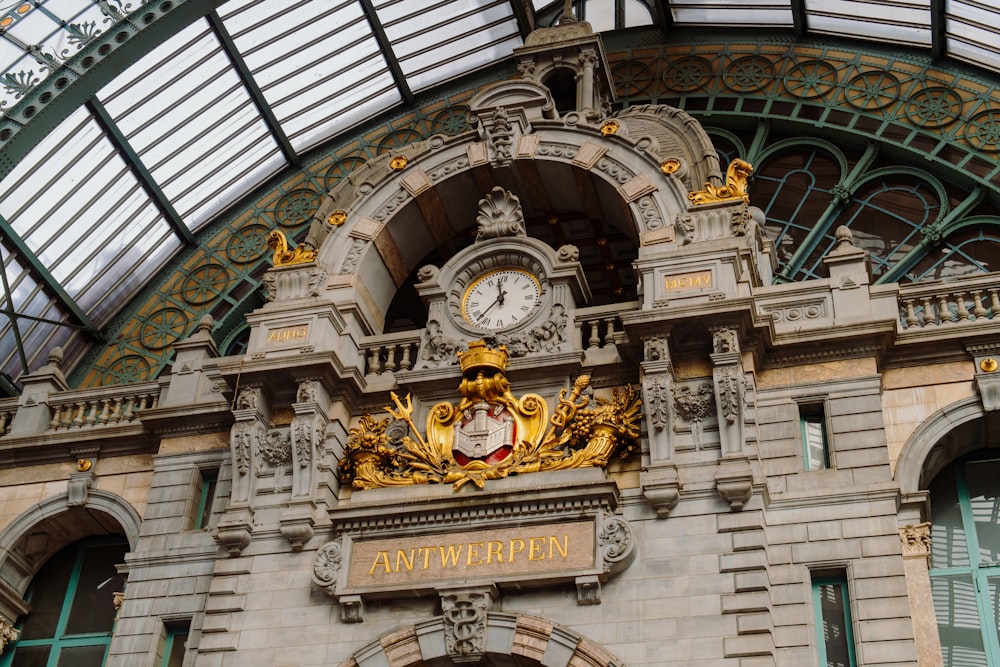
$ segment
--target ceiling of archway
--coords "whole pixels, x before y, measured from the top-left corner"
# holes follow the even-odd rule
[[[399,144],[465,129],[463,101],[492,79],[511,75],[509,55],[536,23],[557,14],[559,2],[509,0],[451,0],[414,6],[398,0],[344,0],[338,3],[165,0],[134,5],[115,0],[27,0],[0,8],[0,60],[5,70],[0,97],[0,252],[4,262],[4,321],[0,321],[0,367],[12,378],[43,363],[50,347],[62,344],[82,386],[154,377],[169,361],[171,342],[191,331],[201,313],[212,312],[224,337],[252,304],[262,270],[262,231],[273,226],[298,234],[324,192],[355,165]],[[615,0],[620,10],[612,20],[604,2],[575,3],[598,28],[655,23],[666,33],[669,46],[634,49],[612,46],[614,73],[625,101],[675,102],[697,116],[794,117],[910,150],[920,147],[941,170],[961,174],[967,184],[995,190],[1000,102],[990,81],[1000,66],[999,11],[975,2],[788,0],[764,4],[673,0],[646,11],[638,0]],[[742,44],[702,42],[683,48],[674,43],[678,29],[706,26],[772,27],[814,40],[794,46],[791,38]],[[910,56],[859,55],[853,47],[820,45],[816,36],[858,36],[919,49]],[[663,33],[607,33],[608,42],[655,44]],[[931,65],[931,56],[943,56],[988,70],[977,75]]]

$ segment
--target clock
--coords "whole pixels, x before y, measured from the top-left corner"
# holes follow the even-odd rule
[[[521,268],[510,267],[491,270],[473,279],[466,288],[462,297],[460,312],[466,322],[476,328],[486,331],[492,331],[510,328],[532,316],[541,304],[542,287],[539,279],[531,272]]]

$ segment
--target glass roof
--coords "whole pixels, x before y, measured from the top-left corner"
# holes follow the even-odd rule
[[[0,161],[0,254],[10,294],[3,304],[20,315],[0,319],[0,369],[16,380],[27,367],[38,368],[53,345],[64,345],[70,363],[98,339],[100,329],[183,247],[197,242],[197,233],[271,178],[296,165],[309,150],[396,106],[414,104],[415,96],[452,79],[511,56],[536,21],[561,13],[562,0],[534,0],[529,8],[518,0],[340,0],[279,3],[262,0],[178,0],[171,12],[184,18],[158,17],[155,3],[137,5],[119,0],[24,0],[0,5],[0,127],[0,142],[35,123],[40,138]],[[675,27],[760,26],[918,47],[993,71],[1000,71],[1000,6],[975,0],[768,0],[750,3],[722,0],[574,0],[574,11],[601,31],[657,23],[668,32]],[[87,93],[69,107],[35,120],[31,115],[71,82]],[[133,50],[100,73],[86,63],[113,53],[123,43]]]

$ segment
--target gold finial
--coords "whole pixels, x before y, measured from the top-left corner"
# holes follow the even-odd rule
[[[347,218],[347,213],[343,210],[339,209],[334,211],[329,215],[326,222],[332,226],[340,226],[345,223]]]
[[[753,167],[748,163],[739,159],[733,159],[729,166],[726,175],[726,185],[719,187],[709,183],[705,184],[705,190],[689,193],[688,197],[694,206],[732,200],[742,200],[749,204],[748,180],[753,171]]]
[[[680,169],[681,165],[680,159],[670,158],[663,161],[660,165],[660,170],[663,174],[667,175],[675,173]]]
[[[605,136],[610,136],[616,134],[620,127],[620,124],[614,119],[605,121],[601,126],[600,129],[601,134]]]
[[[980,362],[979,366],[982,371],[990,373],[996,371],[998,367],[998,362],[993,358],[985,358]]]
[[[407,166],[408,162],[407,157],[399,155],[392,158],[391,159],[389,164],[391,169],[395,171],[401,171]]]

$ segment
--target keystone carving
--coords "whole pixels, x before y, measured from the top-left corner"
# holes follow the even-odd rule
[[[485,655],[487,642],[487,613],[492,603],[493,596],[490,589],[479,591],[450,592],[442,594],[441,599],[446,651],[454,664],[478,664]]]

